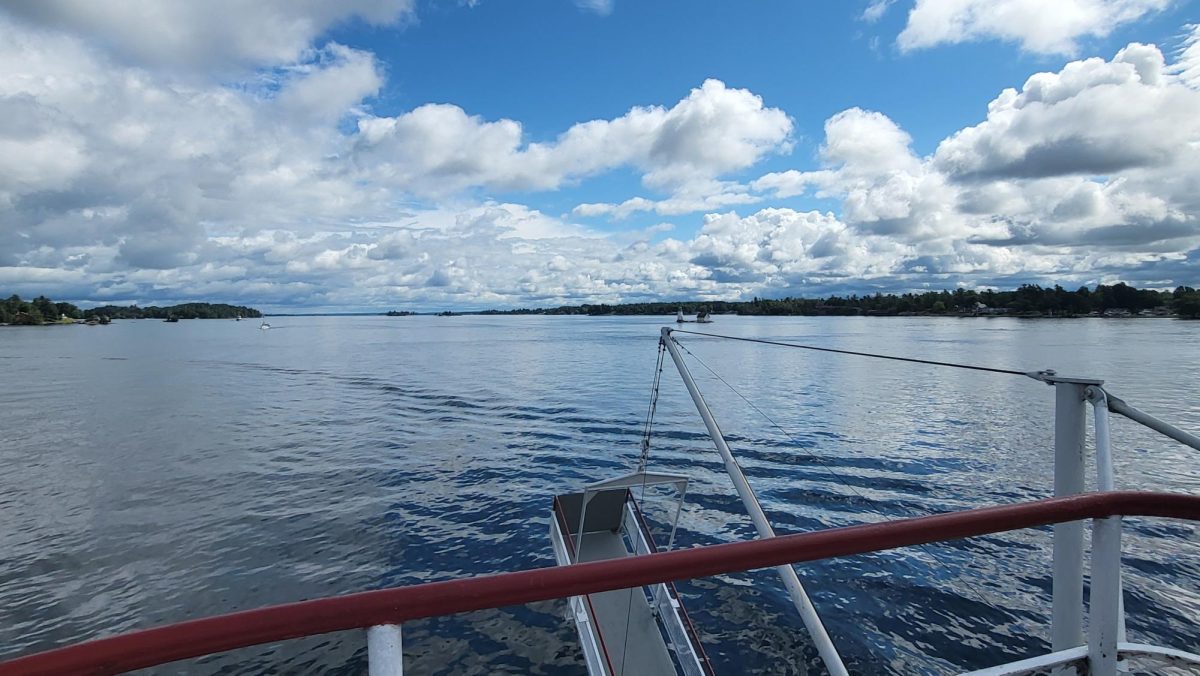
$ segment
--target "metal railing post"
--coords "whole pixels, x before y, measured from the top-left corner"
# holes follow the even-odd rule
[[[1097,485],[1098,491],[1115,491],[1115,473],[1111,445],[1111,436],[1108,395],[1101,386],[1089,386],[1086,391],[1087,398],[1093,407],[1095,434]],[[1117,642],[1126,642],[1126,626],[1123,596],[1123,585],[1118,564],[1118,619]],[[1093,559],[1093,568],[1097,565]]]
[[[1094,676],[1117,676],[1120,603],[1121,516],[1093,520],[1092,580],[1088,646],[1089,675]]]
[[[367,629],[368,663],[369,676],[403,676],[402,642],[401,629],[400,625],[376,625]]]
[[[1115,490],[1115,474],[1112,455],[1109,411],[1106,393],[1100,386],[1087,387],[1085,395],[1088,401],[1092,404],[1094,418],[1097,478],[1097,490],[1104,491],[1110,491]]]
[[[1082,625],[1083,603],[1083,521],[1055,524],[1053,539],[1053,569],[1052,592],[1053,598],[1051,640],[1052,650],[1059,651],[1084,644]],[[1056,389],[1055,433],[1054,497],[1061,497],[1081,493],[1085,487],[1084,449],[1086,432],[1085,390],[1089,385],[1101,385],[1102,381],[1055,377],[1052,381]]]
[[[760,539],[774,538],[775,534],[743,472],[732,455],[727,443],[675,344],[669,328],[663,327],[661,338],[673,360],[718,452],[722,457],[726,470],[755,526]],[[846,676],[848,673],[815,608],[791,565],[778,566],[776,570],[796,607],[827,669],[832,676]]]

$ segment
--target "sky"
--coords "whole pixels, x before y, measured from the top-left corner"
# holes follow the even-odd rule
[[[1057,284],[1070,288],[1121,281],[1155,289],[1200,285],[1200,5],[1179,0],[758,0],[208,0],[0,0],[0,294],[43,295],[84,305],[205,301],[244,304],[275,311],[464,310],[666,300],[719,300]]]

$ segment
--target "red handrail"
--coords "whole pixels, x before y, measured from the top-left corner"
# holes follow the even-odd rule
[[[55,674],[106,674],[127,671],[232,649],[305,636],[538,601],[876,551],[1077,520],[1115,516],[1156,516],[1200,521],[1200,497],[1166,493],[1110,492],[1094,493],[778,537],[773,539],[725,544],[620,559],[430,583],[281,605],[168,625],[56,649],[0,663],[0,673],[28,675]]]

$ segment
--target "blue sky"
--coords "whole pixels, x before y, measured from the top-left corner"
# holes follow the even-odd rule
[[[1196,3],[1167,0],[912,0],[844,2],[661,2],[540,0],[288,2],[227,0],[146,15],[137,2],[114,2],[102,12],[62,0],[1,8],[0,142],[9,150],[0,162],[0,288],[89,302],[236,301],[276,308],[494,307],[667,298],[717,298],[1040,283],[1089,284],[1120,281],[1159,286],[1197,283],[1200,75]]]

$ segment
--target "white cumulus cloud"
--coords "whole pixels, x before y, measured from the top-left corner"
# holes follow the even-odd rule
[[[997,39],[1017,43],[1026,51],[1045,54],[1072,54],[1076,52],[1078,40],[1083,37],[1108,35],[1115,27],[1167,7],[1170,0],[1007,0],[917,0],[897,41],[903,51],[984,39]]]
[[[678,188],[695,181],[710,181],[721,175],[749,167],[769,153],[788,150],[793,121],[780,109],[765,107],[761,98],[744,89],[731,89],[718,80],[708,80],[672,107],[635,107],[619,118],[578,123],[550,143],[525,143],[521,123],[506,119],[487,121],[450,104],[428,104],[396,117],[367,117],[360,120],[354,148],[357,165],[402,190],[417,194],[447,194],[473,187],[528,190],[555,189],[567,181],[626,166],[642,171],[646,185],[661,188]]]
[[[986,120],[948,136],[929,157],[914,154],[908,134],[882,113],[851,109],[829,118],[821,154],[823,168],[809,171],[793,170],[768,174],[751,183],[751,188],[783,197],[810,193],[841,200],[841,218],[857,231],[923,243],[927,251],[952,240],[998,247],[1023,247],[1030,256],[1111,246],[1146,261],[1163,253],[1195,249],[1200,240],[1200,92],[1191,87],[1178,66],[1168,66],[1157,47],[1132,43],[1109,60],[1095,58],[1071,62],[1058,71],[1034,74],[1021,89],[1006,89],[989,105]]]

